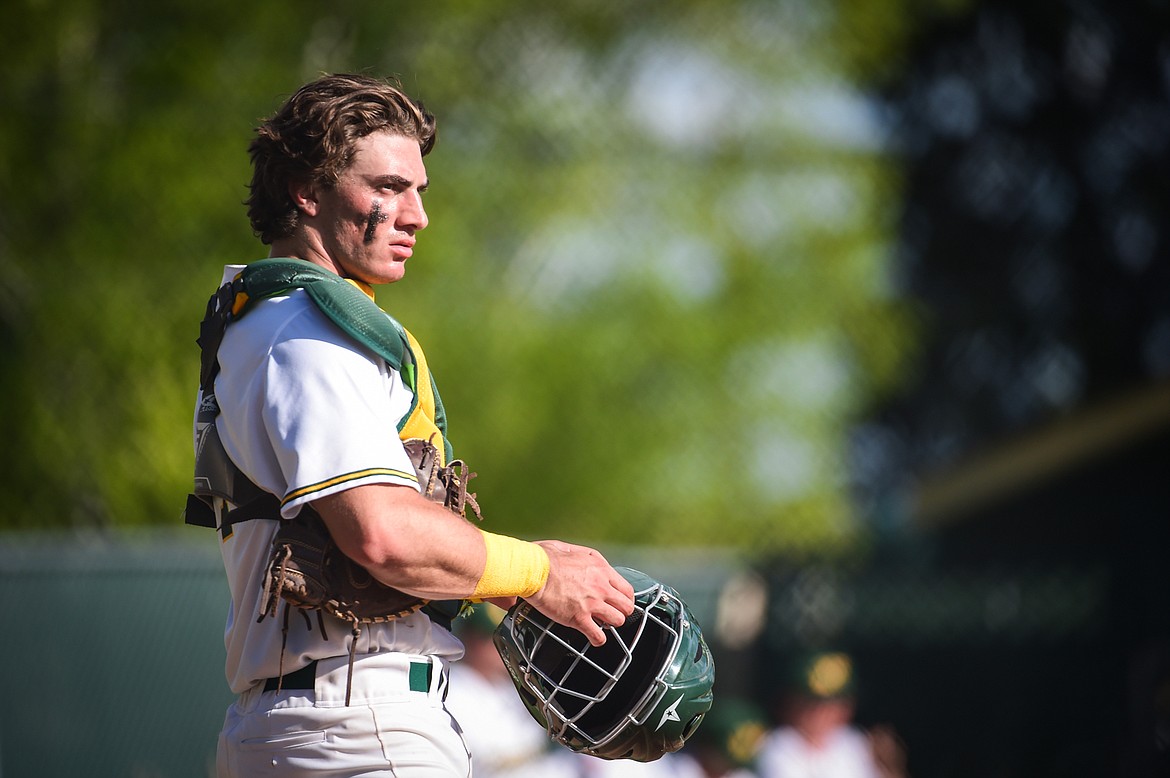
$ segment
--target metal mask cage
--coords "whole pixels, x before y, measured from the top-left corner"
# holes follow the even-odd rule
[[[634,613],[619,627],[606,626],[607,642],[596,648],[578,631],[552,622],[541,613],[523,605],[513,617],[513,634],[525,660],[524,684],[533,697],[528,702],[542,711],[549,735],[575,750],[586,751],[604,746],[628,724],[642,725],[666,692],[664,677],[683,639],[679,622],[682,603],[661,585],[637,594]]]

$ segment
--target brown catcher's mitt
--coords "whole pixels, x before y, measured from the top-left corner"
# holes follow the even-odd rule
[[[306,505],[294,520],[282,520],[272,545],[273,552],[266,572],[258,622],[268,616],[275,616],[279,600],[285,600],[284,633],[287,638],[289,606],[300,609],[311,627],[307,612],[316,610],[319,627],[327,640],[322,613],[327,613],[351,624],[353,638],[350,649],[351,672],[355,647],[362,625],[387,622],[411,614],[428,603],[424,600],[381,583],[340,551],[318,513]],[[482,519],[475,494],[467,491],[468,481],[475,476],[460,459],[440,468],[436,448],[428,441],[413,439],[403,442],[416,471],[424,496],[462,516],[469,505],[477,518]]]

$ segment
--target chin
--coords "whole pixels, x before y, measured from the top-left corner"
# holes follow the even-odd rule
[[[359,280],[371,285],[385,285],[394,283],[402,279],[405,274],[405,270],[400,266],[396,266],[388,269],[369,273]]]
[[[382,280],[374,283],[388,284],[396,282],[404,278],[406,271],[405,262],[397,262],[381,274]]]

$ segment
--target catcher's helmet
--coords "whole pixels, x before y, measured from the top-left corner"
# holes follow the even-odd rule
[[[528,710],[553,739],[575,751],[607,759],[629,759],[648,762],[681,748],[694,732],[713,703],[714,663],[698,624],[676,590],[630,568],[616,568],[635,588],[635,611],[620,627],[606,626],[606,644],[594,648],[579,631],[557,624],[522,600],[508,612],[496,630],[493,640]]]

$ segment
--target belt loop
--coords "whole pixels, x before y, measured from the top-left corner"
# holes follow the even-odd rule
[[[437,672],[433,672],[434,680],[433,693],[440,701],[445,702],[449,686],[449,673],[448,664],[441,657],[433,656],[430,661],[436,666]]]

